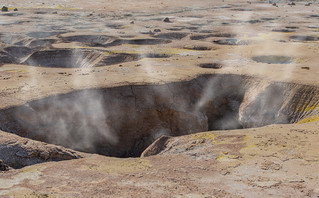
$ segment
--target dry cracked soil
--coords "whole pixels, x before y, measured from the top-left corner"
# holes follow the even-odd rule
[[[93,0],[62,0],[50,1],[0,0],[0,109],[0,197],[207,197],[319,197],[319,22],[319,5],[317,1],[205,0],[159,0]]]

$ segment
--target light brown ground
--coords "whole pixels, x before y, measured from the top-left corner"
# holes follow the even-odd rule
[[[33,3],[26,1],[6,1],[0,0],[0,4],[18,8],[21,16],[0,16],[1,33],[9,33],[43,31],[47,24],[58,26],[66,31],[62,36],[95,34],[119,37],[125,35],[135,38],[153,38],[148,35],[140,33],[161,29],[162,33],[169,32],[191,33],[186,37],[164,45],[121,45],[106,48],[115,53],[122,52],[133,53],[154,52],[173,55],[172,57],[156,59],[145,58],[135,61],[94,68],[79,68],[73,69],[34,67],[20,64],[5,64],[0,67],[0,107],[4,108],[23,104],[28,101],[80,89],[110,87],[131,84],[155,84],[192,79],[201,74],[208,73],[221,73],[258,76],[269,80],[291,82],[319,86],[319,45],[318,41],[300,42],[289,39],[291,35],[308,35],[318,38],[319,34],[318,17],[308,17],[318,14],[319,5],[315,3],[308,7],[303,5],[307,2],[297,2],[295,6],[289,6],[285,3],[279,3],[277,8],[270,4],[252,0],[252,4],[235,1],[107,1],[44,1]],[[261,128],[230,131],[220,131],[174,138],[169,140],[173,147],[165,147],[160,155],[142,158],[117,159],[96,155],[91,155],[82,159],[44,163],[6,172],[0,172],[0,196],[33,197],[206,197],[319,197],[319,132],[318,121],[306,124],[274,125]],[[190,40],[191,35],[207,34],[193,32],[188,29],[177,31],[166,30],[174,26],[201,27],[197,30],[208,30],[218,33],[234,33],[236,38],[249,41],[249,45],[237,46],[217,45],[211,41],[221,39],[215,37],[202,40]],[[293,57],[293,64],[267,64],[254,62],[251,58],[260,55],[280,55]],[[47,48],[73,48],[86,47],[80,43],[63,43],[58,36],[51,36],[58,41]],[[198,67],[198,63],[206,63],[216,61],[223,63],[222,69],[206,69]],[[285,25],[298,27],[294,33],[284,33],[272,32],[272,29],[284,29]],[[208,51],[186,50],[191,46],[206,46],[213,48]],[[257,23],[243,22],[263,18],[274,18],[274,20]],[[123,29],[106,28],[104,24],[123,24]],[[89,29],[74,29],[78,23],[88,23]],[[161,22],[165,17],[169,17],[173,23]],[[25,21],[21,24],[9,24],[16,21]],[[3,48],[13,44],[0,43]],[[245,8],[253,11],[233,11]],[[230,25],[221,25],[227,21]],[[221,6],[231,6],[226,9]],[[35,14],[40,11],[45,14]],[[59,14],[52,14],[55,10]]]

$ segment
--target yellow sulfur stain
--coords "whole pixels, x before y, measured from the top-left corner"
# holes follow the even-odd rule
[[[311,116],[296,123],[298,124],[307,123],[319,121],[319,116],[317,115],[315,116]]]
[[[122,173],[135,172],[149,169],[152,165],[150,164],[149,160],[136,158],[121,159],[111,158],[105,158],[107,159],[90,160],[90,164],[81,165],[80,170],[89,170],[96,171],[104,173]]]
[[[309,112],[317,110],[319,110],[319,105],[312,105],[308,104],[308,105],[303,106],[300,108],[295,109],[300,112]]]
[[[209,132],[207,133],[202,133],[194,134],[192,135],[192,139],[197,139],[204,140],[202,139],[209,140],[214,140],[216,137],[216,135]]]
[[[221,162],[226,161],[232,161],[240,158],[240,156],[236,155],[228,155],[222,154],[217,157],[217,161]]]
[[[111,55],[113,53],[107,52],[103,52],[104,55]]]
[[[298,58],[294,58],[293,61],[295,63],[304,63],[308,61],[308,59]]]
[[[16,73],[27,73],[27,71],[23,69],[13,69],[11,70],[5,70],[5,72]]]
[[[253,137],[250,135],[246,135],[244,140],[246,144],[246,146],[241,149],[240,152],[240,153],[250,150],[257,148],[257,145],[253,144],[252,141]]]
[[[59,9],[74,10],[81,10],[84,8],[68,8],[62,5],[58,5],[56,6],[41,6],[33,7],[31,8],[42,9]]]

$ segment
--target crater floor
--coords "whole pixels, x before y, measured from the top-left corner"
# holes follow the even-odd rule
[[[267,1],[189,1],[152,1],[106,1],[101,0],[91,1],[74,0],[30,2],[13,0],[9,2],[0,0],[0,6],[8,6],[8,11],[0,13],[0,197],[154,197],[319,197],[319,79],[319,49],[318,2],[296,1],[294,5],[282,1],[272,5]]]

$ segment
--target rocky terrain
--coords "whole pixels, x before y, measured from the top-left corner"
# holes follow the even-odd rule
[[[216,197],[319,197],[319,69],[319,49],[318,2],[314,1],[197,1],[143,1],[101,1],[64,0],[31,2],[18,0],[6,1],[0,0],[2,7],[0,15],[0,197]]]

